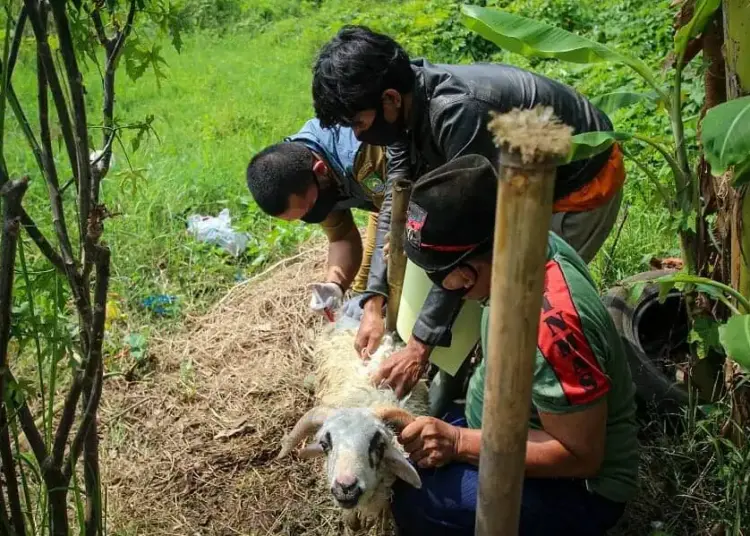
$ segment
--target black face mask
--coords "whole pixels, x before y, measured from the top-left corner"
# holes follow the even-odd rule
[[[399,111],[399,117],[395,123],[390,123],[385,119],[382,102],[376,112],[376,115],[370,127],[366,130],[360,133],[357,137],[359,141],[378,146],[387,146],[406,139],[404,128],[403,113],[403,105]]]
[[[316,175],[315,180],[316,186],[318,190],[318,195],[315,203],[311,209],[302,217],[300,219],[307,223],[320,223],[326,218],[333,208],[338,200],[338,196],[335,188],[330,187],[322,189]]]

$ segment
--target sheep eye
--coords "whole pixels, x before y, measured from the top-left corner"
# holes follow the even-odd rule
[[[320,445],[324,452],[327,453],[329,452],[331,447],[331,442],[332,444],[330,433],[326,433],[324,437],[320,440]]]
[[[369,447],[368,457],[369,457],[370,466],[374,468],[378,466],[383,457],[386,446],[385,437],[380,432],[376,432],[371,439]]]

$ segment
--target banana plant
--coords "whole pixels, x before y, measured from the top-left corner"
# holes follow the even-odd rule
[[[614,63],[628,66],[651,88],[649,92],[616,91],[593,98],[594,104],[607,113],[645,101],[654,102],[669,115],[672,137],[671,142],[667,143],[634,133],[616,131],[583,133],[575,136],[567,162],[588,158],[608,149],[612,144],[641,143],[653,148],[664,158],[672,177],[673,196],[666,193],[654,174],[637,160],[632,160],[655,184],[668,209],[679,211],[684,224],[681,228],[680,237],[686,273],[677,275],[692,280],[664,279],[657,282],[665,287],[671,284],[682,286],[685,291],[722,286],[719,291],[736,300],[736,292],[729,287],[718,283],[712,287],[708,279],[696,276],[695,223],[701,212],[699,180],[689,159],[684,130],[682,92],[682,77],[688,43],[701,34],[721,4],[721,0],[697,0],[691,20],[674,35],[674,60],[670,84],[663,83],[643,61],[617,49],[542,22],[498,9],[469,5],[462,5],[462,21],[465,26],[507,51],[528,57],[551,58],[578,64]],[[702,122],[701,139],[706,159],[715,175],[733,169],[734,187],[750,182],[750,97],[728,101],[709,110]],[[719,328],[721,342],[725,352],[750,371],[750,309],[731,306],[731,319]],[[622,150],[626,157],[633,158],[627,150]],[[719,300],[730,304],[728,299]]]

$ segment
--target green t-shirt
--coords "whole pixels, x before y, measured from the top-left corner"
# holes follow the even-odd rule
[[[608,405],[605,457],[598,475],[586,481],[588,489],[614,501],[628,501],[636,491],[639,458],[634,396],[635,390],[623,344],[608,312],[602,302],[585,264],[573,249],[558,236],[550,232],[549,238],[543,304],[541,314],[532,391],[531,428],[541,429],[538,412],[563,413],[586,409],[606,398]],[[470,380],[466,400],[466,417],[470,428],[481,428],[485,369],[486,360],[482,360]],[[489,306],[483,310],[481,337],[483,355],[487,356],[487,334],[489,319]]]

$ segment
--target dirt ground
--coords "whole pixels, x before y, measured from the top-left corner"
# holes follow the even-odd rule
[[[325,250],[317,246],[292,258],[249,283],[235,287],[204,317],[190,319],[180,335],[151,343],[152,370],[140,381],[110,380],[105,389],[100,415],[102,434],[102,470],[107,496],[109,534],[127,535],[331,535],[344,533],[338,514],[318,477],[321,461],[305,462],[291,458],[275,461],[280,439],[312,403],[310,367],[306,346],[311,330],[319,320],[307,311],[308,284],[322,276]]]

